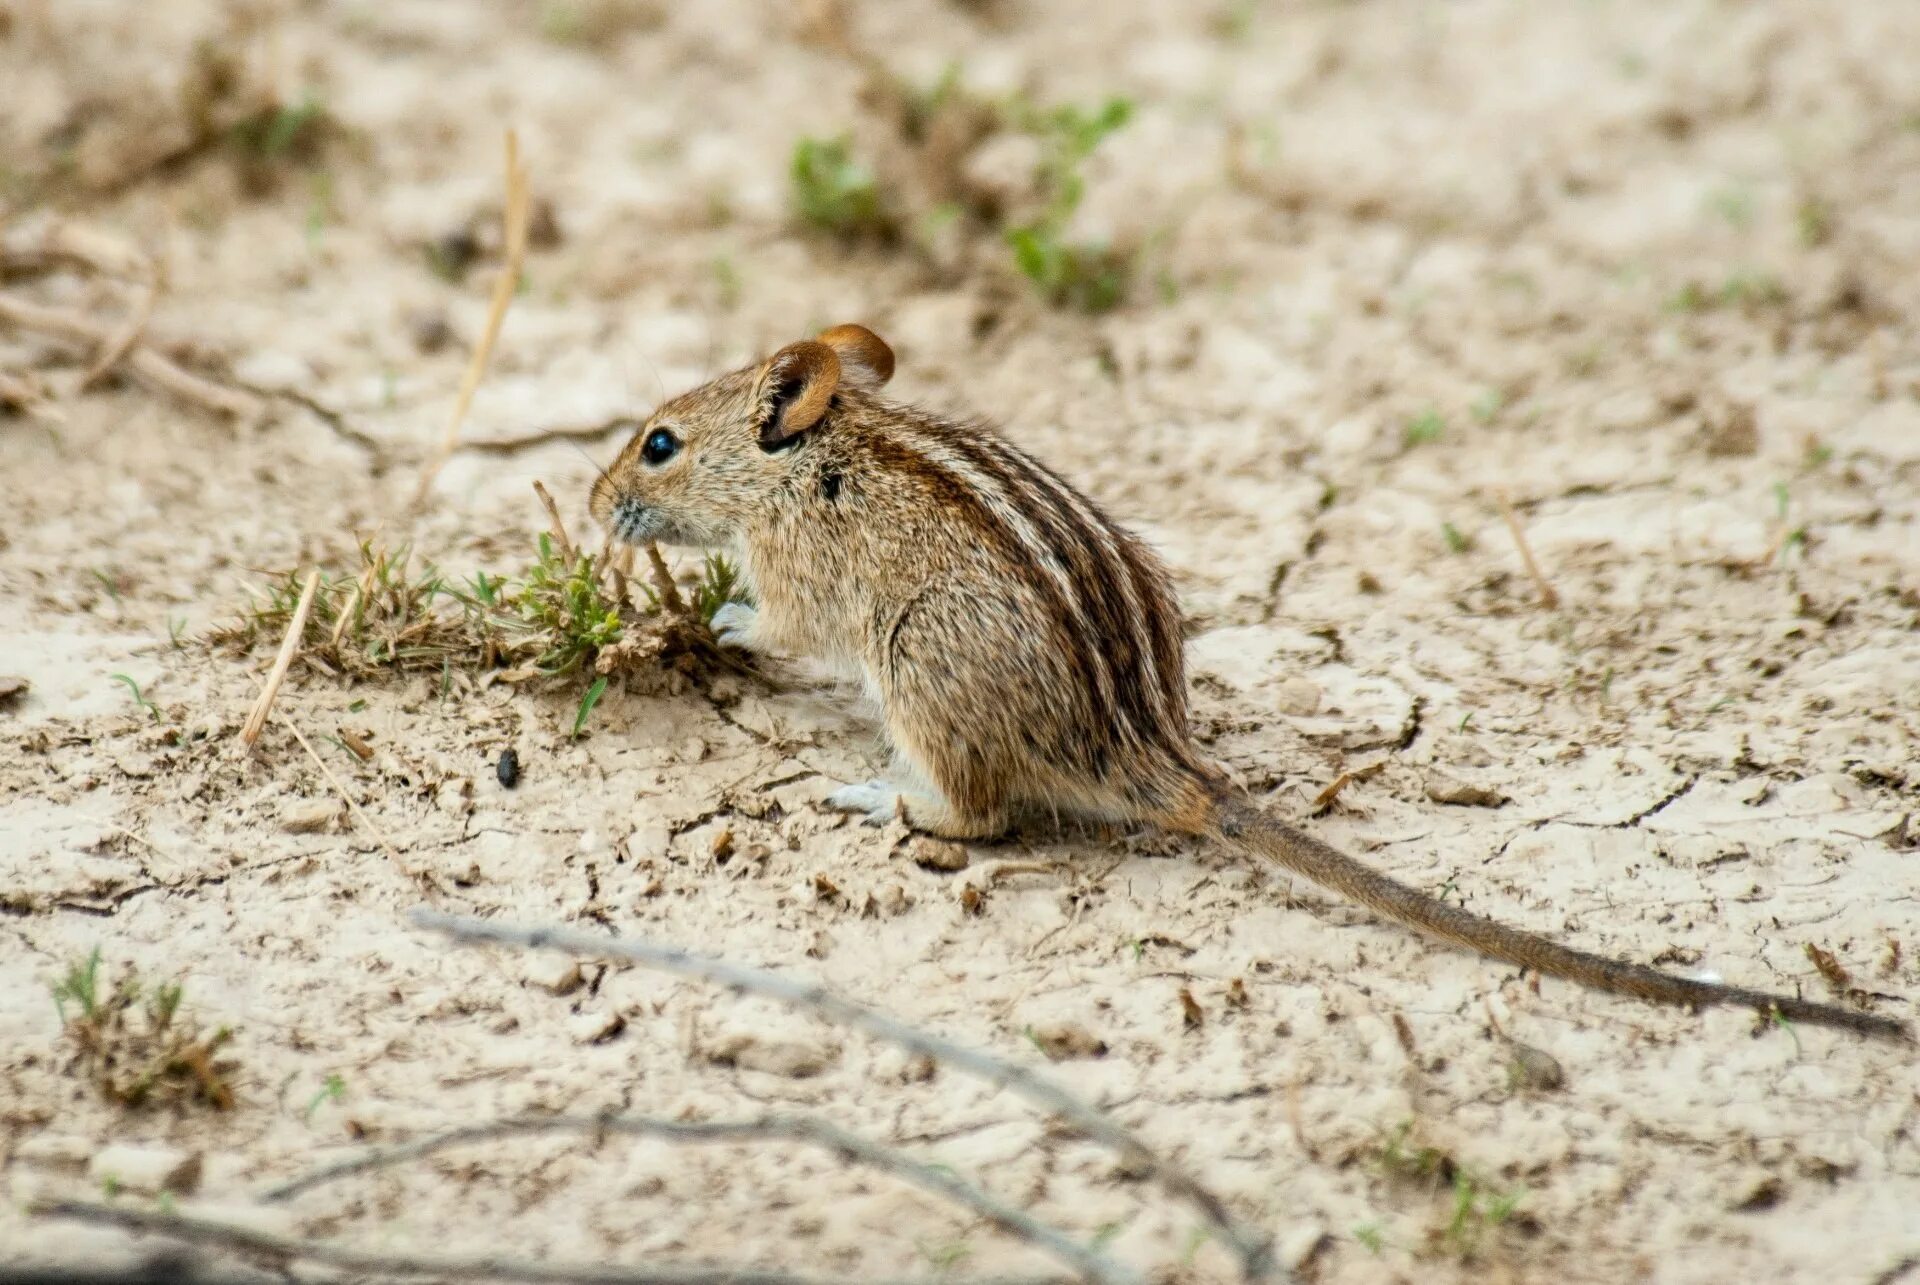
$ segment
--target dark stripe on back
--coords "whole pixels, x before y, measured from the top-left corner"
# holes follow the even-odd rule
[[[889,436],[876,435],[866,443],[876,465],[925,484],[936,503],[966,512],[955,519],[985,533],[1007,568],[1038,596],[1044,606],[1052,645],[1070,654],[1079,644],[1074,623],[1073,607],[1056,579],[1035,563],[1019,534],[965,482],[907,444]],[[1097,777],[1106,775],[1113,748],[1099,732],[1107,725],[1095,710],[1088,709],[1077,719],[1091,734],[1060,749],[1083,752],[1088,769]],[[988,461],[977,461],[970,452],[955,451],[990,477],[1005,481],[1005,472]],[[1006,486],[1016,509],[1033,521],[1026,508],[1018,503],[1018,487]],[[1062,695],[1078,704],[1091,692],[1073,692]],[[1034,523],[1044,533],[1046,525]]]
[[[1106,673],[1116,706],[1112,712],[1117,727],[1148,745],[1165,741],[1167,728],[1140,647],[1151,644],[1151,622],[1138,620],[1120,585],[1123,577],[1138,586],[1141,578],[1127,556],[1130,538],[1112,526],[1089,499],[1079,497],[1101,525],[1093,531],[1054,489],[1078,496],[1069,485],[1020,450],[983,427],[968,426],[963,430],[940,432],[943,444],[988,476],[1002,479],[1007,500],[1034,528],[1072,581],[1094,637],[1077,640],[1083,662],[1098,666]],[[1159,596],[1143,590],[1138,593],[1143,609],[1149,611]]]

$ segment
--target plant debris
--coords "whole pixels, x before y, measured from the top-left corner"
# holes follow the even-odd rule
[[[717,647],[708,625],[713,611],[742,593],[736,569],[722,557],[709,557],[690,609],[664,610],[655,591],[641,584],[642,605],[636,606],[625,578],[601,555],[559,549],[550,533],[538,534],[534,561],[516,576],[481,571],[457,580],[431,563],[416,560],[407,546],[392,550],[362,541],[357,572],[320,570],[319,586],[302,632],[300,658],[311,669],[358,679],[385,673],[487,673],[493,681],[514,682],[579,675],[627,674],[672,667],[689,674],[709,665],[740,665]],[[303,585],[291,571],[273,578],[234,622],[214,630],[210,641],[245,651],[281,637],[294,615]]]
[[[131,969],[109,988],[102,982],[102,954],[97,947],[84,961],[72,964],[52,991],[73,1056],[73,1068],[110,1101],[132,1108],[155,1102],[200,1102],[219,1110],[229,1110],[236,1101],[230,1078],[238,1064],[218,1055],[231,1038],[232,1030],[223,1025],[208,1033],[182,1011],[183,985],[176,980],[145,987]]]

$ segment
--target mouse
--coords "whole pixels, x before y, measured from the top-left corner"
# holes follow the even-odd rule
[[[1189,725],[1181,611],[1168,569],[1150,547],[1062,477],[983,421],[932,412],[885,396],[896,356],[872,329],[847,323],[669,399],[648,416],[591,488],[589,511],[614,542],[722,549],[736,559],[752,604],[728,603],[712,620],[719,642],[748,651],[810,656],[853,679],[878,711],[893,759],[887,776],[832,791],[825,806],[955,840],[996,838],[1026,815],[1066,815],[1212,840],[1250,859],[1269,861],[1400,925],[1490,958],[1599,991],[1672,1006],[1745,1006],[1769,1018],[1911,1042],[1905,1022],[1858,1009],[1699,979],[1593,953],[1464,910],[1399,881],[1269,813],[1202,752]]]

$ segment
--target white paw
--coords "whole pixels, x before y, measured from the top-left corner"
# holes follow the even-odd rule
[[[877,780],[844,786],[830,793],[824,801],[825,807],[837,811],[862,813],[866,824],[880,826],[894,821],[898,817],[901,794],[898,788],[883,780]]]
[[[757,621],[757,612],[754,608],[738,602],[727,602],[718,609],[712,618],[711,625],[717,641],[724,646],[747,648],[752,646],[752,634]]]

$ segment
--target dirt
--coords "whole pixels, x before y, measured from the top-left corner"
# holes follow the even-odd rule
[[[501,1112],[622,1110],[681,1119],[811,1112],[974,1176],[1005,1198],[1165,1281],[1232,1280],[1231,1259],[1184,1208],[1006,1094],[823,1024],[648,971],[448,947],[404,922],[426,876],[444,910],[632,934],[809,978],[948,1037],[1045,1070],[1199,1173],[1312,1280],[1893,1280],[1920,1260],[1920,1086],[1912,1050],[1597,997],[1439,947],[1204,847],[1086,829],[1030,832],[937,859],[815,806],[835,783],[870,776],[879,747],[849,698],[803,671],[609,691],[574,740],[578,685],[511,686],[429,675],[349,684],[297,664],[279,703],[361,810],[356,815],[278,721],[249,755],[236,742],[272,649],[239,656],[198,642],[272,572],[352,553],[375,533],[456,570],[517,568],[544,522],[528,484],[543,478],[583,534],[586,485],[620,439],[584,431],[828,323],[860,319],[895,344],[901,396],[991,418],[1154,540],[1185,595],[1197,723],[1211,750],[1278,812],[1299,817],[1346,771],[1315,832],[1475,911],[1614,954],[1816,997],[1851,988],[1909,1019],[1920,991],[1920,87],[1900,54],[1920,46],[1920,10],[1896,0],[1766,4],[869,4],[850,10],[855,36],[919,84],[958,59],[971,85],[1059,104],[1128,96],[1136,113],[1089,161],[1082,227],[1149,246],[1155,266],[1125,306],[1097,317],[1047,307],[983,244],[957,277],[895,245],[845,245],[793,225],[786,186],[794,140],[857,127],[862,74],[801,18],[753,4],[169,5],[153,14],[22,0],[0,7],[0,145],[17,217],[43,203],[166,263],[150,331],[202,373],[256,390],[267,413],[243,424],[119,378],[78,391],[90,353],[0,324],[0,370],[38,379],[49,400],[0,420],[0,672],[31,684],[0,706],[1,1244],[67,1261],[125,1254],[123,1238],[27,1215],[30,1196],[100,1194],[85,1159],[119,1144],[204,1152],[193,1205],[345,1244],[633,1264],[665,1259],[758,1263],[842,1278],[1035,1271],[1042,1259],[953,1209],[814,1148],[552,1139],[486,1145],[320,1189],[268,1216],[253,1193],[358,1148]],[[113,1106],[74,1071],[48,987],[97,945],[108,967],[182,980],[196,1022],[232,1026],[234,1108]],[[404,516],[486,312],[507,125],[552,216],[428,514]],[[260,89],[327,118],[273,155],[236,156],[232,123]],[[118,319],[125,299],[65,269],[0,281],[0,293]],[[1499,508],[1505,495],[1557,602],[1544,605]],[[467,228],[479,260],[462,278],[426,250]]]

